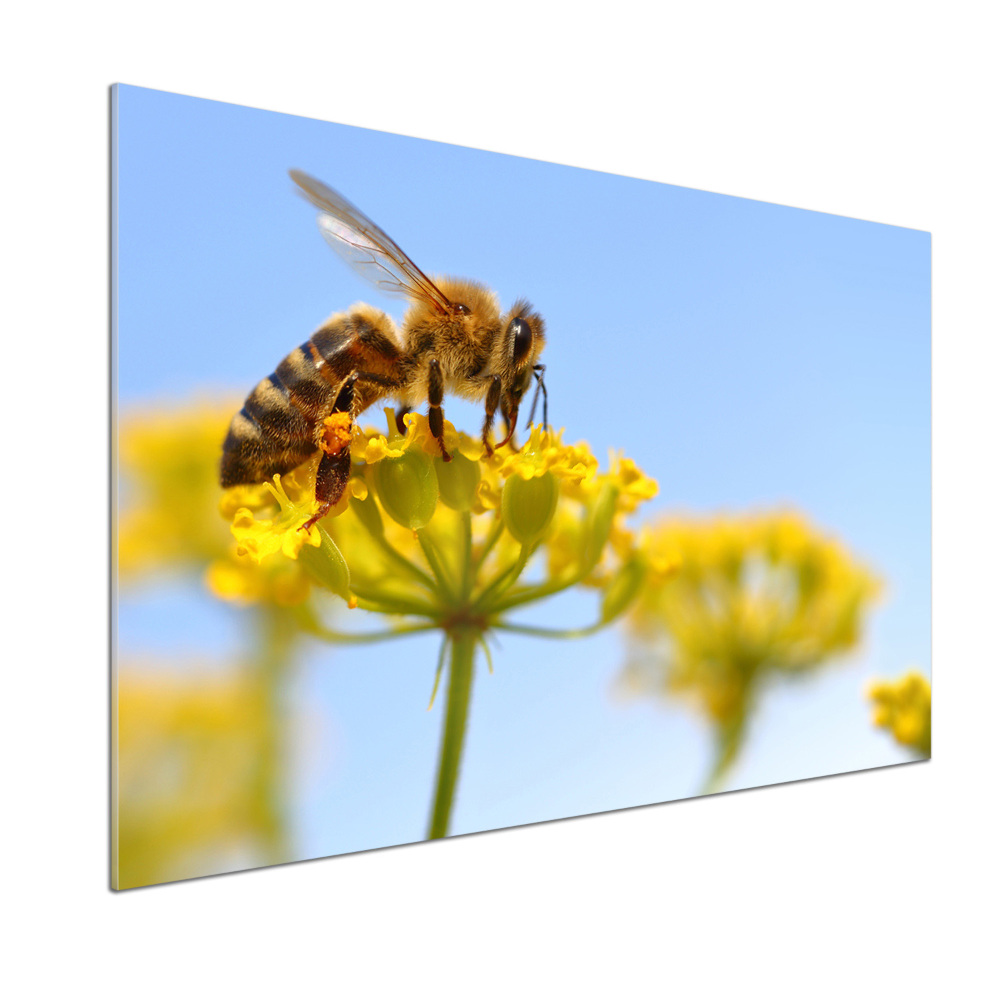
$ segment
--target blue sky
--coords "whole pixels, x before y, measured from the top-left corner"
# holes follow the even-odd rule
[[[792,503],[872,566],[888,584],[859,654],[805,683],[770,693],[730,785],[740,787],[906,760],[885,735],[871,730],[861,690],[867,676],[895,676],[912,664],[930,670],[930,234],[137,88],[118,87],[118,383],[121,404],[180,401],[211,390],[242,396],[331,312],[365,299],[400,317],[403,304],[379,297],[325,246],[309,206],[295,195],[286,170],[298,166],[337,188],[384,227],[425,271],[476,278],[494,287],[505,304],[526,295],[546,318],[550,417],[572,440],[587,439],[597,455],[621,448],[661,483],[653,511],[738,512]],[[612,697],[622,652],[617,635],[603,634],[576,646],[505,637],[493,677],[479,671],[453,831],[460,832],[682,797],[694,793],[708,763],[707,732],[681,709]],[[425,712],[437,652],[432,642],[409,640],[389,646],[309,654],[293,692],[315,732],[296,783],[299,840],[303,858],[419,839],[426,827],[441,711]],[[121,650],[233,649],[246,620],[190,587],[123,598],[119,623]],[[574,597],[551,610],[560,620],[587,621],[586,601]],[[478,412],[449,400],[445,414],[459,426],[479,427]],[[186,623],[184,638],[170,636],[178,619]]]

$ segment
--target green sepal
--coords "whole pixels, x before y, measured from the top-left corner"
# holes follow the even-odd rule
[[[530,545],[543,537],[553,518],[559,501],[559,487],[555,476],[549,471],[543,475],[526,480],[519,475],[512,475],[504,485],[501,501],[501,509],[504,523],[511,535],[523,545]]]
[[[640,556],[634,556],[618,569],[618,571],[605,589],[601,606],[601,622],[610,623],[626,610],[638,594],[646,577],[647,565]]]
[[[433,517],[439,497],[439,489],[433,459],[421,451],[411,450],[397,457],[383,459],[373,465],[372,480],[379,499],[386,513],[402,526],[414,530],[425,527]]]
[[[475,499],[477,487],[480,481],[480,469],[478,461],[467,458],[458,451],[453,451],[449,463],[440,458],[435,459],[435,464],[441,502],[453,510],[461,512],[471,510]]]
[[[322,586],[341,597],[350,604],[353,600],[350,590],[350,572],[345,559],[334,541],[321,525],[317,525],[321,540],[320,546],[304,545],[300,551],[299,558],[313,578]]]

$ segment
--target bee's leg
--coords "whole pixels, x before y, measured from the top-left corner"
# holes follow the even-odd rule
[[[308,531],[314,524],[325,516],[341,499],[351,474],[351,461],[350,442],[358,396],[355,386],[358,381],[367,381],[393,389],[398,383],[391,378],[373,373],[354,371],[346,379],[337,396],[331,414],[317,426],[317,443],[323,454],[317,470],[315,492],[315,499],[320,505],[319,510],[299,529]]]
[[[516,453],[520,450],[516,440],[516,427],[505,414],[504,419],[505,421],[506,435],[504,439],[504,443],[509,443],[511,450]]]
[[[315,497],[320,506],[316,513],[302,525],[300,530],[308,531],[313,525],[325,516],[341,499],[351,474],[351,455],[349,446],[336,453],[327,452],[323,454],[318,467],[316,477]]]
[[[513,437],[516,427],[516,423],[518,415],[518,407],[515,405],[510,413],[503,413],[507,426],[507,432],[505,437],[500,443],[496,445],[496,449],[502,447],[510,442]]]
[[[547,391],[544,382],[544,378],[545,366],[540,364],[534,366],[534,376],[536,380],[536,387],[526,427],[530,426],[534,423],[534,418],[540,391],[543,398],[543,429],[548,430],[547,405]]]
[[[439,361],[433,358],[429,364],[428,399],[429,403],[428,420],[430,431],[438,443],[444,461],[451,462],[451,457],[446,450],[443,437],[444,425],[443,411],[441,406],[444,392],[444,380]]]
[[[501,377],[497,375],[492,377],[485,404],[485,414],[482,431],[482,440],[487,456],[492,456],[494,450],[490,440],[494,416],[500,402],[501,392]]]
[[[405,435],[407,429],[403,419],[408,412],[412,412],[412,408],[407,405],[403,405],[398,408],[395,413],[395,420],[397,428],[400,434]]]

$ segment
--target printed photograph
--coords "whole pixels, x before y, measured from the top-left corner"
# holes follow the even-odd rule
[[[113,622],[111,887],[130,888],[537,823],[926,759],[931,755],[931,235],[926,232],[119,84],[112,91]]]

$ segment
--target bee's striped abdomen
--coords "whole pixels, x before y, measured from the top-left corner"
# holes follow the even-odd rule
[[[315,453],[314,426],[332,408],[334,389],[317,370],[310,343],[306,342],[288,355],[271,375],[261,381],[248,396],[242,409],[233,419],[224,445],[220,477],[222,486],[263,482],[275,474],[284,475]]]
[[[223,449],[220,479],[223,487],[264,481],[275,475],[288,473],[317,451],[315,427],[334,410],[339,389],[353,372],[360,371],[390,377],[401,350],[391,334],[391,321],[376,310],[362,306],[351,312],[335,315],[306,342],[291,352],[268,378],[262,380],[248,396],[241,411],[233,418]],[[362,410],[386,390],[378,385],[363,385],[356,390],[354,413]],[[388,325],[388,331],[379,327],[378,316]]]

